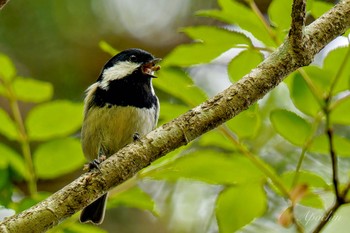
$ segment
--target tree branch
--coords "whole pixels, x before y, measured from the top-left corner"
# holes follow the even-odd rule
[[[181,116],[153,131],[140,140],[126,146],[101,164],[101,172],[95,171],[84,174],[74,181],[45,200],[25,211],[7,219],[0,224],[0,232],[42,232],[52,227],[81,209],[110,189],[133,176],[141,169],[145,167],[158,158],[181,146],[230,119],[261,98],[281,82],[290,73],[300,67],[310,64],[315,54],[319,52],[329,42],[346,31],[350,26],[350,0],[344,0],[339,3],[331,10],[304,29],[303,43],[308,49],[302,52],[299,57],[293,57],[293,50],[288,40],[249,74],[227,89]]]
[[[0,0],[0,10],[6,5],[9,0]]]

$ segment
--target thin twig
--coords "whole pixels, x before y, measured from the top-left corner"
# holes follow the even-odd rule
[[[306,1],[304,0],[294,0],[293,3],[291,17],[292,17],[291,28],[289,32],[289,37],[291,44],[294,49],[300,49],[303,42],[303,38],[304,36],[303,31],[305,24],[305,18],[306,14],[305,11],[306,5]]]

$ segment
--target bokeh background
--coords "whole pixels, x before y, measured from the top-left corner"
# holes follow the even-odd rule
[[[82,102],[85,89],[96,80],[103,65],[112,56],[101,49],[101,42],[105,41],[117,50],[136,47],[149,51],[158,57],[164,57],[179,44],[192,42],[181,31],[182,27],[197,25],[218,25],[222,23],[212,19],[195,16],[197,10],[218,8],[216,0],[87,0],[47,0],[11,0],[0,13],[0,52],[8,55],[15,64],[18,75],[50,82],[54,85],[54,99],[68,99],[75,102]],[[156,202],[160,217],[155,217],[150,212],[124,206],[108,209],[102,228],[110,232],[199,232],[217,232],[217,226],[214,212],[216,197],[223,187],[184,180],[173,183],[160,181],[144,180],[138,184],[142,189],[147,191]],[[211,96],[231,83],[227,79],[227,64],[232,57],[232,52],[211,64],[207,65],[207,69],[190,69],[191,76]],[[39,191],[55,192],[80,174],[82,170],[53,180],[38,180]],[[270,151],[265,151],[267,161],[282,169],[296,163],[296,158],[274,157],[269,156]],[[255,227],[244,232],[257,232],[264,227],[268,233],[274,225],[262,219]],[[276,90],[277,98],[273,100],[276,105],[289,98],[285,88]],[[280,206],[283,201],[280,197],[272,197],[274,202],[270,208],[270,215],[276,215],[281,209],[276,210],[273,206]],[[270,0],[256,0],[259,9],[265,14]],[[324,163],[310,159],[309,163],[310,167],[317,163],[318,169],[330,173],[329,167],[325,168]],[[276,145],[280,153],[295,153],[294,148]],[[34,104],[22,103],[21,108],[24,118]],[[209,75],[224,76],[210,82],[196,79]],[[9,109],[7,101],[0,96],[0,108]],[[170,97],[156,89],[160,97],[165,99]],[[284,232],[294,232],[285,228]],[[23,183],[23,192],[27,192]]]

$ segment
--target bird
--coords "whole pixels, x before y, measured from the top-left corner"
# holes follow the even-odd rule
[[[144,50],[135,48],[122,51],[111,58],[103,67],[97,81],[87,88],[84,103],[84,114],[81,135],[81,142],[84,155],[91,163],[95,164],[115,153],[123,147],[145,135],[154,129],[157,125],[159,114],[159,100],[155,93],[152,83],[152,79],[157,77],[153,74],[160,69],[159,63],[161,59]],[[107,193],[83,209],[80,216],[80,223],[90,222],[97,225],[103,222],[107,197]]]

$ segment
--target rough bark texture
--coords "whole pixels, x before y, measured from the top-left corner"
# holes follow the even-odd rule
[[[179,147],[186,144],[197,137],[230,119],[264,96],[268,92],[280,83],[290,73],[302,66],[309,65],[315,54],[336,37],[350,27],[350,0],[343,0],[330,11],[300,32],[303,25],[295,25],[295,32],[290,32],[290,37],[272,54],[248,75],[224,91],[174,120],[154,130],[144,138],[124,148],[101,164],[101,172],[97,171],[86,173],[68,185],[37,205],[0,223],[0,232],[23,232],[43,232],[75,213],[113,187],[123,182],[134,175],[141,169],[145,167],[158,158]],[[294,40],[293,36],[300,36]]]

